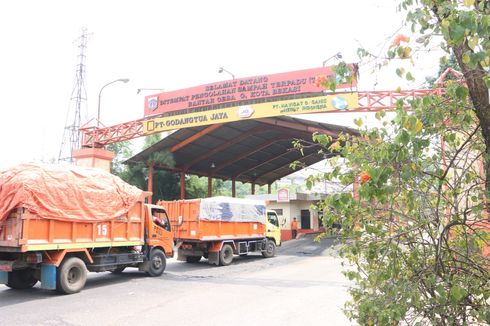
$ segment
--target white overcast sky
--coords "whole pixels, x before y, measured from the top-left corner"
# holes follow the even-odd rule
[[[96,116],[99,90],[104,84],[119,78],[130,78],[130,83],[114,83],[103,90],[101,105],[101,119],[104,124],[111,125],[143,117],[144,96],[153,92],[136,93],[138,88],[162,88],[172,90],[229,79],[229,75],[217,73],[220,66],[232,72],[237,78],[319,67],[325,59],[340,51],[347,62],[358,62],[356,51],[360,45],[374,52],[389,44],[390,38],[402,25],[403,13],[396,13],[396,0],[291,1],[287,0],[269,1],[127,1],[87,0],[83,1],[18,0],[0,2],[0,168],[24,162],[46,160],[58,157],[67,111],[74,106],[70,102],[78,60],[77,40],[84,26],[90,34],[86,54],[87,113],[89,118]],[[429,54],[429,59],[417,64],[415,74],[417,80],[411,85],[403,83],[394,73],[394,67],[387,68],[381,73],[373,73],[369,64],[361,67],[360,90],[393,90],[400,86],[404,88],[417,88],[424,82],[424,77],[437,71],[437,56]],[[337,124],[349,124],[353,117],[326,114],[322,119],[327,122]]]

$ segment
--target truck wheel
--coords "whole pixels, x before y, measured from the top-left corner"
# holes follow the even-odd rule
[[[28,289],[33,287],[38,281],[33,275],[35,271],[32,269],[24,269],[20,270],[15,270],[9,273],[8,279],[7,286],[13,289]]]
[[[265,250],[263,251],[262,252],[263,257],[268,258],[275,256],[276,246],[274,242],[270,240],[267,240]]]
[[[63,261],[57,272],[57,285],[56,290],[63,294],[70,294],[77,293],[81,291],[85,285],[87,278],[87,271],[85,263],[80,258],[76,257],[70,257]]]
[[[201,260],[201,256],[187,256],[186,258],[186,262],[191,263],[197,263]]]
[[[219,257],[220,265],[225,266],[230,265],[233,259],[233,248],[228,244],[224,244],[220,252]]]
[[[165,255],[163,251],[159,249],[153,249],[150,254],[149,269],[147,272],[147,274],[153,277],[157,277],[162,275],[166,267],[166,259]]]
[[[118,267],[111,271],[111,272],[115,274],[119,274],[123,272],[125,270],[126,266],[120,266],[122,267]]]

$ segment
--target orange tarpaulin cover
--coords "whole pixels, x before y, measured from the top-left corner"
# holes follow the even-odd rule
[[[10,169],[0,171],[0,223],[6,218],[12,209],[22,207],[41,218],[71,221],[93,221],[110,220],[125,214],[141,198],[142,190],[128,184],[118,177],[102,170],[71,166],[63,166],[36,164],[23,164]]]

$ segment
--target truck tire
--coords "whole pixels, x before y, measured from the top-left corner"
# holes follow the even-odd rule
[[[163,251],[159,249],[153,249],[150,254],[149,263],[149,270],[148,268],[147,274],[153,277],[157,277],[162,275],[166,267],[166,259],[165,255]]]
[[[187,256],[186,258],[186,262],[189,263],[197,263],[201,260],[201,256]]]
[[[57,271],[57,284],[56,289],[59,293],[66,294],[71,294],[80,292],[86,284],[87,276],[87,269],[85,264],[81,258],[75,257],[70,257],[64,259],[61,265]]]
[[[269,240],[266,241],[266,246],[264,251],[262,251],[262,256],[266,258],[270,258],[274,256],[275,256],[276,246],[274,242],[275,241]]]
[[[225,266],[230,265],[233,260],[233,249],[231,245],[229,244],[224,244],[220,252],[219,257],[219,261],[221,266]]]
[[[15,270],[9,273],[8,279],[7,286],[13,289],[28,289],[33,287],[38,281],[34,276],[34,269],[22,269],[20,270]]]

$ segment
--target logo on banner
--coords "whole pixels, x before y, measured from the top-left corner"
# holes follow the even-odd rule
[[[254,109],[250,106],[240,106],[238,110],[238,116],[241,118],[247,118],[252,116],[254,112]]]
[[[332,106],[337,109],[340,110],[345,110],[348,106],[348,102],[344,97],[340,96],[335,96],[332,100]]]
[[[152,110],[156,110],[158,107],[158,97],[149,97],[147,101],[148,105],[148,109],[154,111]]]

